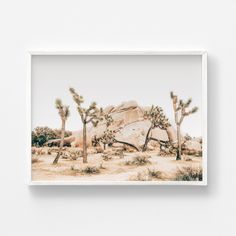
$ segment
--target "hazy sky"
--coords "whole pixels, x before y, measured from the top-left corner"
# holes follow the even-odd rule
[[[124,101],[134,100],[142,106],[149,106],[153,104],[163,107],[168,118],[173,122],[173,113],[171,100],[169,94],[171,89],[183,99],[187,99],[190,97],[193,99],[192,106],[198,106],[200,111],[184,119],[182,130],[193,136],[199,136],[202,134],[201,119],[202,114],[201,67],[201,56],[40,56],[32,57],[32,128],[39,126],[48,126],[54,128],[60,128],[61,124],[60,119],[54,104],[56,98],[61,98],[63,103],[70,106],[71,114],[66,125],[66,128],[73,131],[81,128],[81,122],[74,103],[68,89],[73,86],[80,94],[84,96],[86,107],[91,101],[96,101],[99,106],[117,105]]]

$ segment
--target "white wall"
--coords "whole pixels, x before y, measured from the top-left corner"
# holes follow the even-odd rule
[[[236,205],[235,197],[236,161],[235,153],[231,152],[234,145],[235,95],[234,81],[236,77],[235,63],[236,45],[235,16],[236,4],[235,0],[203,0],[193,1],[189,0],[141,1],[122,0],[116,1],[107,0],[93,1],[68,0],[64,1],[55,0],[27,1],[2,1],[0,3],[0,60],[1,132],[0,138],[1,148],[0,177],[1,181],[0,204],[0,235],[150,235],[235,235],[236,231],[234,224]],[[161,50],[206,49],[209,54],[209,187],[51,187],[27,187],[26,182],[27,173],[26,146],[26,53],[27,49],[114,49],[150,49]]]

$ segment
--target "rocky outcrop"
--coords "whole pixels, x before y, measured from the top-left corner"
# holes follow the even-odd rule
[[[109,109],[110,110],[106,109],[104,111],[108,110],[108,112],[112,117],[114,121],[113,126],[118,127],[116,128],[121,128],[129,124],[143,119],[143,111],[138,105],[135,101],[130,101],[128,102],[124,102],[117,106]]]
[[[122,129],[117,134],[117,139],[126,141],[132,143],[138,147],[141,147],[144,143],[146,135],[151,124],[150,121],[146,120],[139,120],[141,121],[136,121],[132,123],[128,124]],[[158,128],[152,129],[150,137],[152,137],[158,140],[167,141],[169,141],[168,135],[166,131]],[[172,131],[174,134],[174,131],[172,127]]]
[[[109,113],[112,117],[114,121],[109,128],[117,131],[116,135],[116,139],[126,142],[131,143],[138,147],[142,146],[144,142],[146,134],[151,124],[149,120],[144,120],[143,115],[145,110],[139,106],[135,101],[131,101],[127,102],[124,102],[117,106],[109,106],[104,109],[104,113]],[[157,128],[151,131],[151,135],[153,138],[164,141],[169,141],[169,132],[172,136],[171,135],[172,139],[176,138],[176,133],[171,126],[168,133],[164,130]],[[95,134],[97,138],[103,134],[106,129],[106,124],[101,122],[96,128],[93,127],[89,127],[87,133],[88,146],[91,146],[91,139]],[[75,138],[71,144],[72,146],[81,147],[82,145],[82,131],[76,132]]]

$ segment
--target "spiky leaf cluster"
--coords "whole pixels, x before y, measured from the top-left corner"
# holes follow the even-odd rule
[[[182,100],[181,99],[179,100],[177,95],[175,95],[171,90],[170,94],[171,100],[172,98],[173,107],[175,114],[175,120],[176,124],[180,125],[185,117],[198,111],[198,108],[196,107],[191,108],[193,109],[188,109],[192,101],[191,97],[190,99],[189,99],[185,102]],[[180,119],[178,119],[178,115],[180,114],[181,115]]]
[[[57,110],[58,108],[58,112],[62,120],[65,120],[63,121],[67,120],[67,119],[69,116],[70,115],[69,106],[67,106],[63,105],[61,100],[60,99],[56,99],[55,104]]]
[[[73,99],[77,105],[77,109],[80,115],[81,119],[84,124],[90,123],[91,122],[95,128],[97,125],[103,118],[102,116],[103,112],[102,108],[99,109],[97,106],[96,102],[92,102],[88,108],[84,108],[83,109],[82,104],[84,101],[83,96],[80,95],[72,88],[69,89],[73,97]]]
[[[114,143],[115,141],[115,132],[116,131],[112,130],[107,129],[107,131],[106,129],[100,139],[100,141],[101,143],[110,145]]]
[[[106,125],[106,127],[109,127],[113,122],[114,121],[111,115],[110,114],[106,114],[105,113],[104,118]]]
[[[113,122],[114,121],[111,115],[109,114],[105,114],[103,117],[104,122],[105,120],[106,129],[103,133],[99,138],[96,138],[97,143],[101,143],[106,145],[107,144],[109,145],[114,143],[115,141],[115,135],[116,131],[109,128],[110,126]]]
[[[144,118],[149,120],[152,124],[152,128],[157,128],[157,127],[161,129],[167,129],[170,125],[170,124],[167,117],[165,115],[162,108],[158,106],[152,106],[150,110],[146,111],[144,114]]]

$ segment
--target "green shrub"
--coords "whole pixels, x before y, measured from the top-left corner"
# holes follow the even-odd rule
[[[57,139],[61,138],[61,130],[56,129],[52,129],[48,127],[36,127],[32,132],[31,136],[31,140],[32,146],[35,146],[40,147],[44,145],[44,144],[50,140]],[[65,137],[71,136],[72,134],[73,133],[69,131],[65,131]]]

